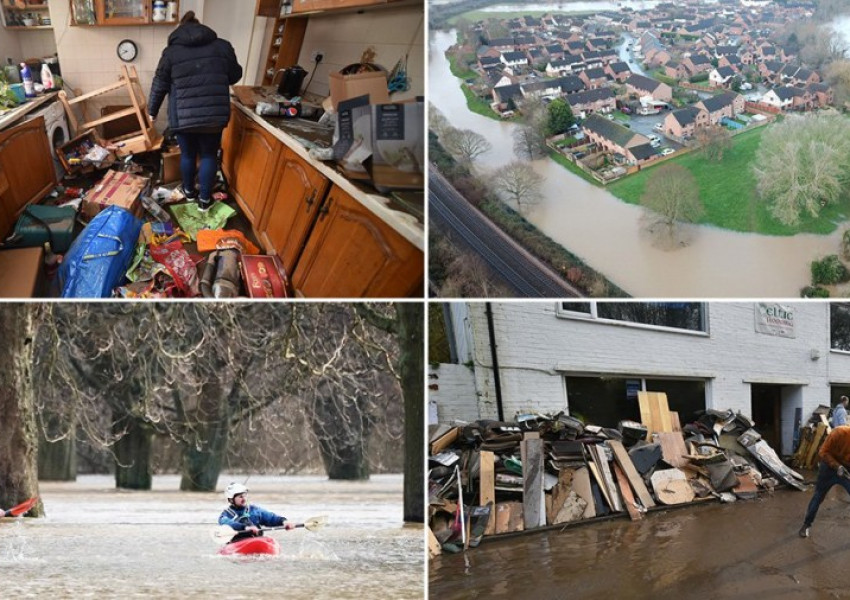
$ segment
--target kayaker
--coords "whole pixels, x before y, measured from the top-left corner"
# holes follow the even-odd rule
[[[286,518],[264,509],[258,506],[249,504],[247,498],[248,488],[241,483],[230,483],[225,490],[225,496],[229,505],[221,514],[219,518],[219,525],[227,525],[239,532],[231,539],[231,543],[248,537],[261,536],[262,532],[259,527],[283,527],[288,530],[294,528],[293,524],[287,522]]]

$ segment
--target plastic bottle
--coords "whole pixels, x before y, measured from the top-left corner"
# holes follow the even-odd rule
[[[24,89],[26,97],[34,97],[35,93],[32,76],[30,69],[26,63],[21,63],[21,77],[23,81]]]
[[[156,0],[153,2],[152,21],[157,22],[161,22],[166,20],[166,4],[164,0]]]
[[[6,79],[9,84],[21,83],[20,73],[17,67],[15,66],[11,57],[7,57],[7,65],[3,68],[6,75]]]
[[[41,70],[41,82],[44,87],[45,91],[55,88],[52,73],[47,63],[43,63]]]

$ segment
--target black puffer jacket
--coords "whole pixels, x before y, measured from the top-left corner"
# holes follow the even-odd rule
[[[222,129],[227,125],[230,113],[229,86],[236,83],[242,76],[242,68],[238,63],[233,47],[228,41],[218,38],[213,30],[199,23],[189,23],[180,26],[169,36],[168,45],[163,52],[154,77],[149,98],[149,113],[155,118],[167,93],[169,97],[169,126],[172,131],[183,131],[201,128],[205,130]]]

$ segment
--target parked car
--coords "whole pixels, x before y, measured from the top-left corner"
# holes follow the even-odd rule
[[[661,145],[661,141],[660,137],[654,134],[649,134],[648,138],[652,147],[657,148]]]
[[[674,153],[675,152],[672,148],[668,147],[666,147],[661,150],[660,154],[663,156],[667,156]]]
[[[657,122],[652,128],[658,131],[663,131],[663,126],[664,128],[663,122]]]

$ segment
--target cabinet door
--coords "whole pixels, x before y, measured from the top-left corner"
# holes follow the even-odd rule
[[[330,297],[407,297],[422,289],[424,266],[423,253],[375,216],[347,193],[333,185],[320,211],[316,225],[309,236],[306,246],[296,265],[292,278],[294,289],[307,298]]]
[[[239,149],[245,118],[241,111],[231,105],[231,116],[229,122],[222,135],[222,169],[230,185],[233,186],[235,181],[235,167]]]
[[[327,179],[301,158],[288,149],[283,149],[277,169],[278,177],[271,193],[260,228],[261,240],[267,251],[276,253],[281,260],[287,273],[291,273],[298,255],[302,249],[310,229],[327,190],[329,183]]]
[[[26,204],[39,201],[51,191],[56,184],[56,175],[53,165],[51,151],[45,130],[43,117],[38,117],[7,130],[0,131],[0,203],[3,207],[0,211],[0,227],[0,236],[5,237],[9,232],[18,214]]]
[[[238,153],[235,159],[234,177],[231,186],[234,196],[253,226],[258,226],[274,175],[275,168],[282,145],[273,135],[251,121],[245,118],[245,126],[242,131]]]

